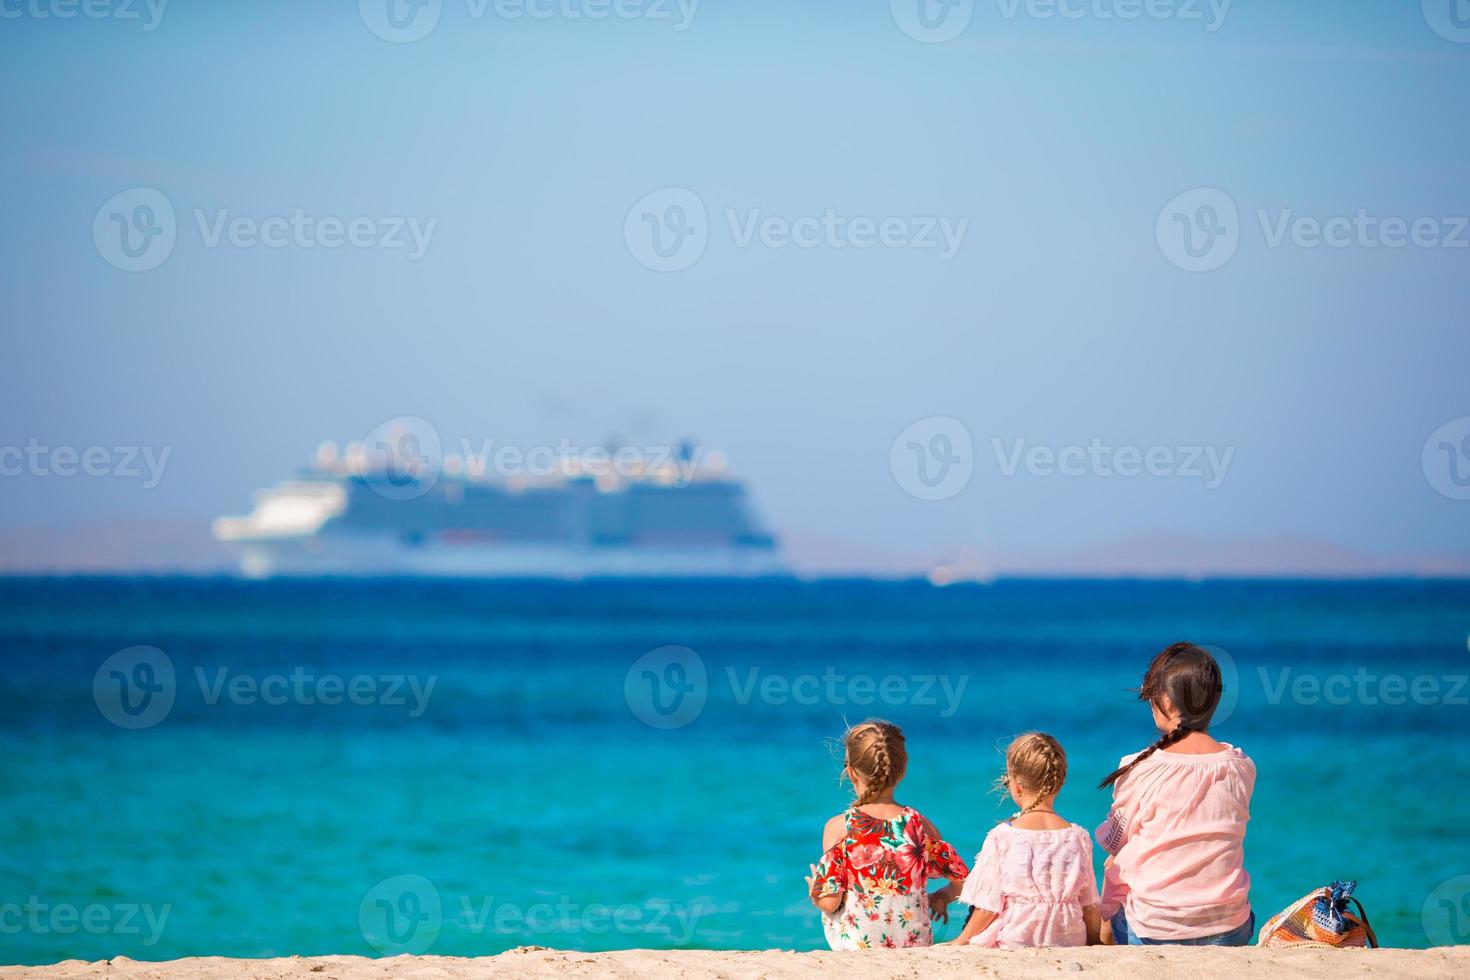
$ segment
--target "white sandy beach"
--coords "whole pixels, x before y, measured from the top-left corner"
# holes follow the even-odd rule
[[[377,959],[353,956],[299,957],[254,960],[208,957],[146,963],[125,958],[90,963],[74,960],[42,967],[0,967],[0,977],[69,978],[134,978],[152,980],[277,980],[281,978],[319,978],[323,980],[379,980],[402,977],[429,980],[512,977],[687,978],[694,980],[771,980],[828,976],[856,980],[959,977],[1038,978],[1078,972],[1096,977],[1159,980],[1179,975],[1329,979],[1346,976],[1441,978],[1470,976],[1470,946],[1421,950],[1224,949],[1172,947],[999,951],[946,948],[864,953],[768,951],[750,952],[637,950],[594,954],[530,947],[482,958],[407,956]]]

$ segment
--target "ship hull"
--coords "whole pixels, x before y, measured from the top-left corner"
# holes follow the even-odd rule
[[[238,545],[239,572],[249,578],[343,576],[396,576],[575,579],[601,577],[646,578],[681,577],[722,577],[741,578],[789,575],[776,549],[767,547],[585,546],[570,544],[412,544],[392,535],[360,535],[249,542]]]

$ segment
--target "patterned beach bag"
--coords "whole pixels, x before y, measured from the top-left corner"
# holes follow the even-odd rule
[[[1355,881],[1336,881],[1329,887],[1319,889],[1307,895],[1268,921],[1259,932],[1258,946],[1336,947],[1378,947],[1378,940],[1359,901],[1351,897],[1356,885]],[[1349,901],[1357,908],[1356,917],[1348,912]]]

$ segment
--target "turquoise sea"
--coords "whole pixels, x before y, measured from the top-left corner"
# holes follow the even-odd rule
[[[35,964],[69,958],[431,953],[482,955],[528,944],[592,950],[628,947],[821,948],[823,935],[801,879],[819,852],[821,824],[846,803],[828,740],[862,717],[885,716],[907,730],[912,764],[899,799],[923,810],[967,856],[1005,811],[988,792],[1006,739],[1028,727],[1055,733],[1071,756],[1061,813],[1090,828],[1104,817],[1108,795],[1092,788],[1120,757],[1154,738],[1148,711],[1130,695],[1153,652],[1179,638],[1219,648],[1231,689],[1216,736],[1244,747],[1260,769],[1246,854],[1260,918],[1333,878],[1352,878],[1385,944],[1407,946],[1470,941],[1470,583],[1014,582],[937,589],[923,583],[824,582],[492,583],[102,579],[0,580],[0,960]]]

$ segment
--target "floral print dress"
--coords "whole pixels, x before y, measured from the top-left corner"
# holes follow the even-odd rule
[[[899,815],[888,819],[872,816],[854,807],[845,812],[845,837],[828,850],[817,867],[812,887],[813,898],[841,893],[845,897],[834,915],[822,915],[825,935],[832,950],[847,950],[928,946],[933,942],[926,885],[930,878],[964,879],[970,871],[949,843],[928,833],[928,824],[918,812],[906,806]]]

